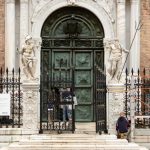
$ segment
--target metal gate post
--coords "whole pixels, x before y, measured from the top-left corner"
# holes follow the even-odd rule
[[[134,115],[135,109],[135,103],[134,92],[135,94],[134,85],[134,79],[133,72],[132,70],[131,83],[131,96],[130,105],[130,109],[131,123],[131,142],[134,142],[134,137],[135,123],[135,113]]]

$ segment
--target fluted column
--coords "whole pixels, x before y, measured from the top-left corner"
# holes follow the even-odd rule
[[[29,14],[28,10],[29,12],[28,7],[28,0],[20,0],[20,45],[21,47],[25,39],[25,35],[26,37],[28,35],[28,31],[29,27],[28,29],[29,25]]]
[[[133,42],[133,44],[130,51],[130,69],[133,68],[135,72],[136,70],[137,72],[138,67],[139,69],[140,63],[140,44],[139,39],[140,35],[139,34],[141,33],[137,32],[137,34]],[[140,3],[139,5],[139,0],[130,0],[131,6],[131,13],[130,28],[130,41],[132,42],[133,39],[136,31],[136,26],[138,25],[139,21],[139,15],[140,11],[139,7]]]
[[[125,21],[126,23],[125,17],[126,19],[125,14],[125,0],[117,0],[117,36],[122,45],[125,47],[126,46],[125,42],[126,44],[126,26]]]
[[[8,67],[9,69],[10,70],[15,67],[15,56],[16,52],[15,47],[15,0],[6,0],[6,15],[5,30],[6,35],[5,38],[5,43],[6,47],[5,54],[5,67]]]

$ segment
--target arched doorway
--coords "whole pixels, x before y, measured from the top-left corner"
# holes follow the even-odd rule
[[[104,71],[104,50],[103,45],[104,31],[102,26],[100,22],[94,14],[87,10],[82,8],[76,7],[65,7],[56,11],[49,16],[46,20],[44,24],[41,32],[42,42],[41,55],[41,85],[42,89],[41,94],[41,121],[47,121],[48,117],[47,113],[48,92],[47,92],[51,86],[48,85],[42,82],[47,76],[52,79],[60,77],[60,69],[61,71],[61,78],[68,78],[73,79],[74,85],[75,94],[78,100],[78,104],[75,109],[75,121],[89,122],[94,121],[96,117],[95,113],[95,107],[96,95],[95,91],[96,87],[95,70],[95,66],[98,65]]]

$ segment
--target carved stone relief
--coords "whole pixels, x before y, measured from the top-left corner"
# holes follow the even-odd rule
[[[38,105],[37,99],[38,101],[39,86],[38,84],[32,85],[34,84],[27,84],[27,86],[24,82],[22,86],[23,88],[24,93],[23,96],[23,127],[24,129],[37,130],[38,126],[38,107],[37,103]]]
[[[116,133],[115,132],[116,122],[119,116],[120,112],[124,111],[123,110],[123,93],[119,93],[113,92],[115,93],[108,93],[109,95],[109,99],[110,97],[109,102],[109,113],[108,118],[109,116],[108,120],[109,118],[109,128],[111,131],[112,132]]]

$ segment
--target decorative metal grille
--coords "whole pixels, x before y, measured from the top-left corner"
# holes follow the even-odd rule
[[[138,128],[150,128],[150,96],[149,98],[150,92],[150,69],[148,68],[144,68],[144,69],[141,73],[139,69],[137,72],[132,71],[134,70],[132,69],[131,74],[132,75],[128,75],[128,72],[126,68],[126,89],[125,94],[124,109],[126,113],[126,116],[129,120],[130,118],[130,106],[131,94],[131,90],[132,90],[132,94],[134,95],[135,102],[135,127]],[[134,81],[132,81],[134,85],[134,89],[132,89],[131,88],[131,76],[135,77],[134,78]]]
[[[96,132],[99,132],[101,134],[103,132],[107,133],[107,129],[106,116],[106,75],[103,70],[98,67],[96,67],[96,101],[95,106],[96,110],[95,108],[96,114],[95,112],[96,116]]]
[[[6,93],[10,94],[11,99],[10,100],[10,116],[0,116],[0,128],[6,127],[7,128],[19,128],[23,125],[23,121],[22,119],[23,115],[23,111],[22,100],[23,93],[20,86],[21,85],[20,78],[20,67],[17,74],[16,72],[15,74],[14,68],[11,73],[10,73],[7,68],[5,73],[2,69],[1,67],[0,74],[0,94],[4,94]]]
[[[63,78],[61,75],[61,71],[63,70],[60,70],[60,76],[58,77],[52,76],[54,77],[49,76],[48,73],[45,77],[44,74],[41,78],[41,113],[40,118],[41,116],[40,127],[40,133],[44,133],[42,132],[46,130],[52,131],[56,131],[60,132],[65,131],[70,131],[74,132],[75,128],[74,106],[73,97],[74,89],[73,84],[74,86],[74,82],[73,79],[69,78]],[[72,95],[70,99],[66,101],[66,99],[62,98],[62,94],[61,90],[68,88],[72,91],[70,91],[71,95]],[[66,112],[62,112],[64,111],[64,107],[70,107],[70,110],[71,118],[65,118],[65,121],[63,117],[64,113],[68,113]],[[66,115],[64,116],[68,117],[68,115]]]

